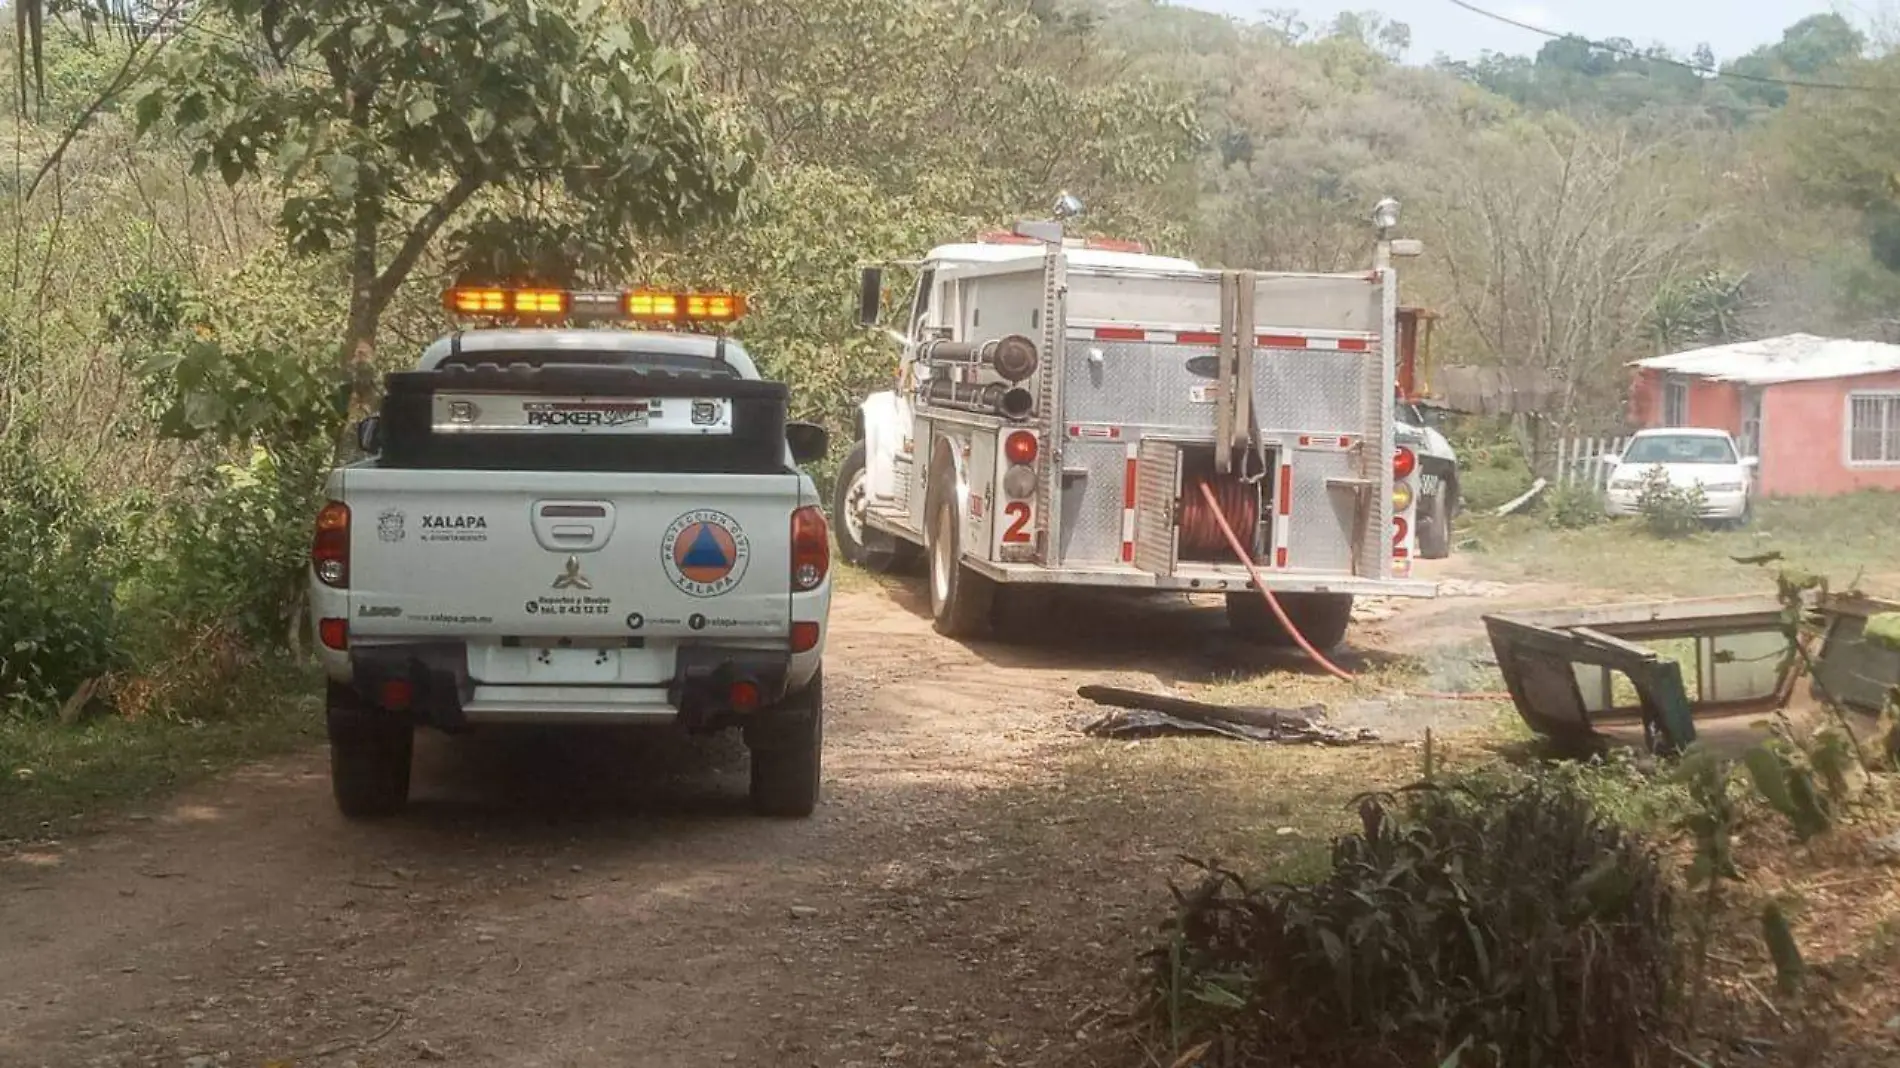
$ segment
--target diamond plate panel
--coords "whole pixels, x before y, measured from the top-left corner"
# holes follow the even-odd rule
[[[1173,513],[1180,480],[1180,450],[1170,443],[1147,440],[1138,446],[1138,461],[1135,563],[1141,569],[1157,575],[1172,575],[1175,569],[1177,545]]]
[[[1215,434],[1216,407],[1211,398],[1216,380],[1189,372],[1189,360],[1215,357],[1215,347],[1078,340],[1066,344],[1063,368],[1064,420],[1111,423],[1210,438]],[[1276,432],[1362,435],[1378,411],[1367,409],[1368,397],[1377,391],[1380,379],[1377,353],[1319,350],[1261,350],[1255,352],[1255,413],[1265,431]]]
[[[1144,423],[1149,421],[1150,399],[1155,391],[1153,346],[1137,343],[1071,341],[1065,346],[1062,384],[1063,416],[1066,420],[1084,422]],[[1097,351],[1102,355],[1099,362],[1090,358]]]
[[[1368,380],[1377,385],[1377,354],[1321,350],[1260,350],[1256,352],[1255,409],[1262,426],[1272,429],[1306,433],[1363,433],[1366,423],[1365,400]]]
[[[1288,567],[1301,570],[1345,571],[1351,568],[1355,538],[1354,522],[1356,506],[1352,492],[1327,488],[1327,479],[1357,477],[1357,453],[1297,450],[1291,454],[1293,492],[1288,535]]]
[[[1062,564],[1121,562],[1121,548],[1126,450],[1121,443],[1070,442],[1063,458],[1067,470],[1083,472],[1079,477],[1064,478],[1060,496],[1063,509],[1061,559]]]

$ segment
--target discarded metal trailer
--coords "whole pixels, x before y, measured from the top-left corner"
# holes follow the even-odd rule
[[[1483,618],[1506,685],[1521,716],[1532,729],[1566,750],[1596,750],[1609,740],[1597,726],[1640,723],[1651,749],[1676,752],[1694,740],[1697,713],[1729,714],[1780,707],[1790,697],[1798,658],[1791,644],[1784,607],[1777,596],[1765,595],[1617,604],[1488,615]]]
[[[1535,731],[1565,750],[1596,751],[1611,739],[1597,728],[1640,723],[1651,750],[1677,752],[1696,739],[1695,719],[1771,711],[1788,705],[1804,663],[1793,643],[1787,607],[1777,594],[1758,595],[1614,604],[1490,615],[1483,618],[1502,676],[1522,719]],[[1853,593],[1809,597],[1803,602],[1808,621],[1820,623],[1820,640],[1811,647],[1816,697],[1877,714],[1900,679],[1900,654],[1861,638],[1869,617],[1900,610],[1900,604]]]
[[[1900,611],[1900,603],[1849,592],[1829,597],[1823,613],[1824,625],[1821,651],[1815,664],[1814,685],[1817,697],[1830,698],[1853,709],[1870,715],[1882,712],[1891,690],[1900,683],[1900,652],[1863,638],[1870,617]]]

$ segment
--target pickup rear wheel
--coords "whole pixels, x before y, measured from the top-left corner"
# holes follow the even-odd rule
[[[996,586],[993,581],[965,566],[962,561],[961,523],[952,493],[947,490],[934,495],[927,537],[927,546],[930,562],[929,582],[934,626],[938,633],[953,638],[979,637],[988,632]]]
[[[870,498],[866,462],[866,444],[861,441],[855,444],[839,468],[834,493],[833,512],[837,519],[836,535],[841,555],[847,563],[874,572],[889,572],[908,565],[916,559],[914,546],[885,532],[871,528],[866,521],[865,513]]]
[[[400,812],[407,803],[412,766],[414,726],[400,715],[370,707],[348,688],[334,683],[329,685],[326,714],[331,757],[331,775],[335,802],[346,818],[366,819],[390,816]]]
[[[763,816],[786,818],[806,818],[814,812],[821,793],[823,724],[823,678],[822,666],[807,687],[764,715],[762,720],[749,728],[746,741],[750,750],[750,801],[754,811]]]

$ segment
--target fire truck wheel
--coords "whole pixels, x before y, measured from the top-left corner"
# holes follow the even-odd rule
[[[914,546],[884,532],[869,528],[865,522],[864,511],[869,499],[865,444],[861,441],[855,444],[838,471],[832,511],[837,518],[836,537],[841,555],[847,563],[874,572],[884,573],[907,566],[915,560]]]
[[[1349,595],[1306,593],[1276,593],[1282,608],[1306,641],[1323,653],[1334,648],[1343,641],[1350,622],[1353,597]],[[1298,643],[1285,631],[1259,592],[1251,591],[1227,594],[1226,605],[1230,628],[1244,639],[1275,647],[1295,647]]]
[[[406,805],[410,786],[414,725],[393,713],[371,708],[345,687],[330,684],[326,714],[330,746],[333,795],[339,810],[350,819],[368,819],[395,815]]]
[[[991,580],[963,565],[960,541],[960,524],[954,500],[948,490],[934,495],[927,541],[931,603],[935,630],[944,636],[954,638],[981,637],[988,631],[995,586]]]
[[[1417,515],[1417,538],[1420,556],[1425,559],[1444,559],[1451,555],[1451,511],[1446,492],[1450,487],[1450,483],[1441,483],[1441,492],[1420,499]]]
[[[804,689],[764,715],[766,719],[748,730],[746,739],[750,752],[749,801],[758,815],[782,818],[805,818],[812,815],[821,797],[823,729],[823,669]]]

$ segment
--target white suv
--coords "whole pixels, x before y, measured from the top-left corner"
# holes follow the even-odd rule
[[[1757,458],[1741,456],[1732,435],[1722,429],[1678,428],[1644,429],[1633,436],[1621,454],[1606,454],[1601,461],[1612,466],[1606,497],[1606,510],[1612,516],[1631,516],[1640,513],[1639,502],[1645,479],[1659,466],[1672,486],[1683,490],[1700,484],[1704,495],[1703,519],[1744,524],[1752,513],[1752,481]]]

